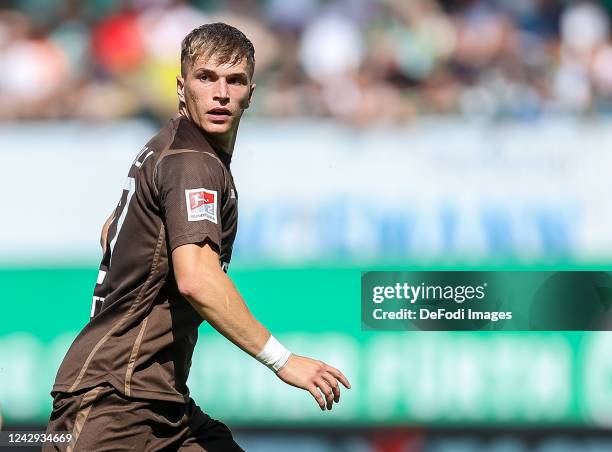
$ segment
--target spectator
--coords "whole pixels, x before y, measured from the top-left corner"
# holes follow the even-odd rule
[[[609,10],[594,1],[562,2],[555,0],[413,0],[299,0],[292,2],[268,0],[257,3],[240,0],[213,2],[178,0],[111,0],[48,2],[28,0],[0,13],[0,63],[5,71],[0,86],[4,100],[0,112],[3,119],[79,117],[93,119],[110,119],[136,116],[163,119],[175,112],[174,77],[177,72],[176,49],[185,33],[203,22],[220,20],[236,24],[253,36],[258,60],[256,78],[260,102],[252,114],[267,116],[324,116],[361,126],[379,122],[404,122],[420,114],[475,115],[492,118],[530,118],[543,114],[587,114],[610,111],[612,96],[612,47],[609,30]]]

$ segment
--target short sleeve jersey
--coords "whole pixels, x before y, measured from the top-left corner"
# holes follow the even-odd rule
[[[73,342],[59,369],[52,392],[74,392],[107,382],[127,396],[183,402],[190,398],[186,383],[199,327],[203,319],[179,292],[173,274],[171,254],[177,246],[194,243],[208,243],[218,251],[222,268],[227,272],[237,228],[237,193],[230,170],[230,156],[212,148],[199,128],[187,118],[179,117],[169,121],[146,145],[131,165],[125,186],[108,231],[107,242],[95,286],[89,322]]]

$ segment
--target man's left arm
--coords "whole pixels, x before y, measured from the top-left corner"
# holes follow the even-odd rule
[[[167,156],[158,164],[157,181],[161,211],[166,229],[177,288],[198,313],[223,335],[243,350],[276,372],[277,376],[287,383],[309,391],[323,409],[331,409],[334,401],[338,401],[340,395],[338,381],[349,387],[348,381],[340,371],[317,360],[292,354],[276,340],[264,326],[253,316],[234,284],[221,268],[220,255],[222,244],[222,217],[221,210],[223,193],[227,191],[221,163],[206,153],[184,152]],[[319,391],[325,393],[326,402]]]
[[[224,336],[250,355],[260,359],[264,350],[269,347],[270,341],[282,347],[270,334],[268,330],[253,316],[240,294],[228,276],[221,270],[218,253],[207,243],[201,244],[188,244],[177,247],[172,253],[175,277],[179,291],[202,317]],[[309,391],[321,408],[331,410],[334,402],[338,403],[340,398],[340,388],[338,382],[350,389],[350,384],[344,375],[337,369],[323,362],[308,357],[290,354],[280,369],[275,372],[284,383]]]
[[[102,228],[100,240],[100,244],[103,252],[105,251],[107,242],[108,232],[110,225],[114,219],[115,211],[113,211],[109,217],[107,219],[104,224]]]

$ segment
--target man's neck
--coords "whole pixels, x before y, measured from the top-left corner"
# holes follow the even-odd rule
[[[229,137],[225,136],[215,136],[208,134],[201,129],[203,134],[211,145],[215,150],[232,156],[234,148],[237,135],[237,127]]]
[[[191,119],[189,114],[184,107],[179,109],[179,114],[192,122],[200,131],[206,139],[210,144],[216,151],[225,153],[231,157],[232,156],[236,140],[238,128],[236,127],[233,132],[227,135],[222,136],[218,135],[214,135],[208,134],[201,128]]]

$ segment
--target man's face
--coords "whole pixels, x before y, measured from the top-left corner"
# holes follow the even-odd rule
[[[236,65],[220,64],[213,58],[206,60],[199,58],[186,71],[185,78],[177,77],[177,91],[180,99],[184,104],[190,118],[208,134],[215,136],[221,139],[225,138],[230,139],[236,130],[243,112],[248,107],[255,85],[251,83],[247,70],[246,58]]]

